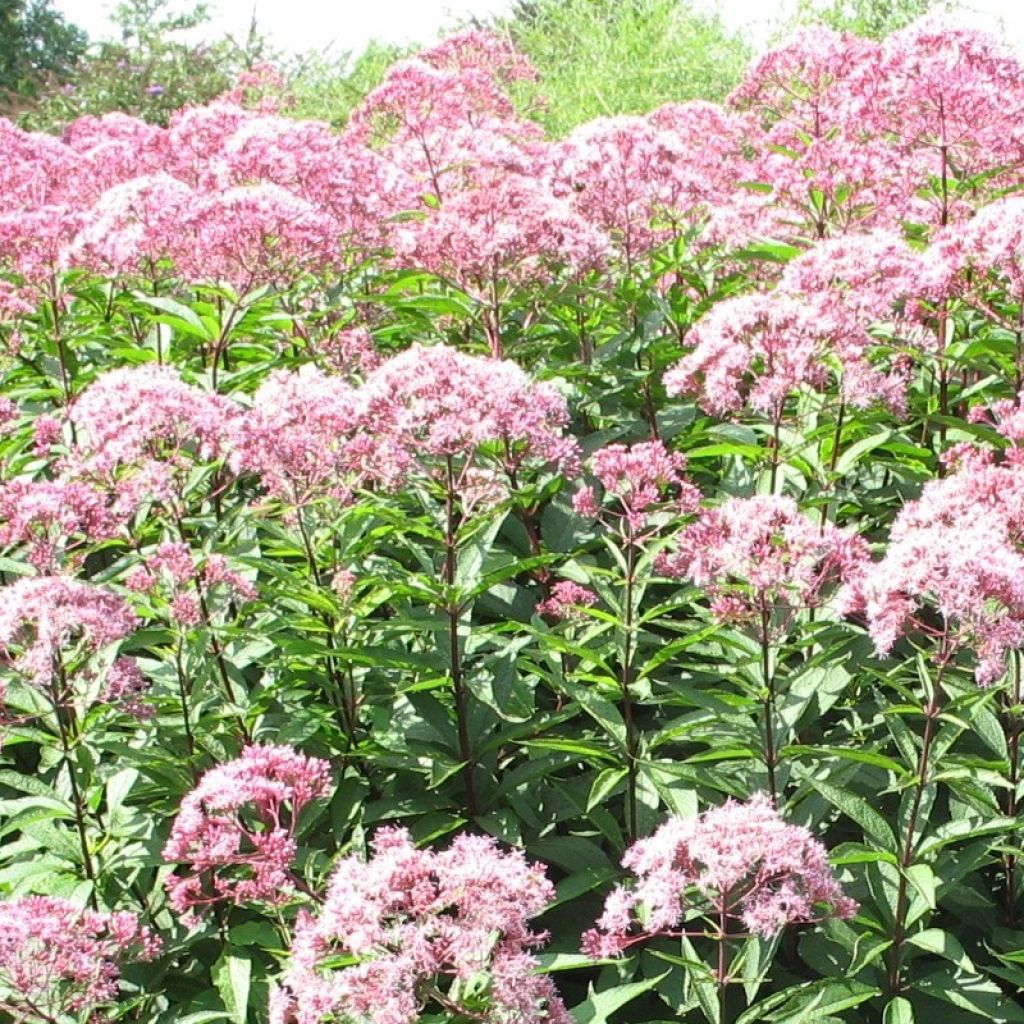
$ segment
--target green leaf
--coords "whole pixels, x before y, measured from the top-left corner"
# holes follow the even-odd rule
[[[925,951],[938,955],[954,963],[961,969],[969,973],[976,973],[975,965],[967,955],[959,941],[950,933],[938,928],[928,928],[907,937],[907,943]]]
[[[947,966],[916,980],[914,989],[920,993],[945,1002],[997,1024],[1019,1024],[1024,1021],[1024,1008],[1004,995],[998,985],[983,976]]]
[[[227,947],[213,967],[211,974],[216,988],[232,1020],[238,1024],[246,1024],[252,971],[252,962],[247,955],[238,955],[231,947]]]
[[[577,1024],[605,1024],[609,1016],[641,995],[651,990],[670,972],[667,971],[659,975],[636,982],[622,984],[598,993],[591,986],[586,1000],[573,1008],[571,1012]]]
[[[854,980],[845,981],[823,980],[774,994],[746,1011],[737,1018],[735,1024],[756,1024],[765,1020],[777,1024],[817,1024],[825,1017],[859,1005],[881,994],[879,988]]]
[[[895,836],[890,825],[866,800],[847,789],[842,789],[820,780],[808,777],[807,781],[827,800],[843,813],[862,827],[867,834],[886,850],[893,850],[896,846]]]
[[[915,1017],[912,1005],[905,997],[897,997],[886,1005],[883,1014],[883,1024],[915,1024]]]
[[[597,776],[591,788],[586,807],[588,813],[596,806],[601,804],[608,799],[622,781],[628,774],[628,769],[617,767],[604,768]]]

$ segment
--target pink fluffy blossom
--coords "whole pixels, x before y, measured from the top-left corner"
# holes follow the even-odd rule
[[[596,594],[588,588],[567,580],[560,580],[552,586],[550,595],[536,605],[536,614],[566,620],[585,619],[584,608],[594,606],[598,599]]]
[[[228,438],[238,408],[229,400],[187,384],[173,368],[148,365],[110,370],[96,378],[75,400],[69,413],[76,428],[77,443],[66,460],[65,471],[69,477],[88,479],[109,489],[115,496],[115,508],[126,515],[145,499],[171,500],[177,494],[173,481],[197,461],[212,461],[226,455]]]
[[[241,904],[251,901],[279,903],[287,900],[293,888],[293,868],[297,852],[296,832],[302,809],[313,800],[324,797],[331,788],[331,766],[321,759],[305,756],[284,745],[247,746],[238,759],[208,770],[191,793],[184,798],[163,853],[164,859],[184,864],[185,872],[171,876],[167,884],[171,906],[195,922],[198,910],[222,901]]]
[[[621,886],[611,893],[595,928],[583,935],[583,950],[592,957],[615,956],[636,943],[661,934],[677,933],[695,910],[730,925],[740,922],[746,930],[767,938],[777,934],[790,924],[814,922],[829,916],[849,918],[857,911],[857,903],[845,896],[829,870],[826,848],[804,827],[787,824],[763,793],[742,804],[731,800],[691,820],[674,817],[628,849],[621,862],[638,878],[631,890]],[[642,921],[634,913],[639,906],[645,908]]]
[[[1009,46],[994,37],[941,16],[925,17],[885,39],[878,60],[858,69],[848,85],[855,112],[867,131],[881,136],[900,160],[904,182],[902,208],[893,209],[895,215],[936,226],[967,218],[975,207],[1001,186],[1012,182],[1023,158],[1021,123],[1024,110],[1024,68]],[[979,175],[989,175],[978,189]]]
[[[186,211],[181,227],[189,241],[188,248],[177,256],[178,269],[188,280],[230,285],[239,297],[260,285],[283,282],[308,272],[321,272],[338,259],[337,226],[328,214],[290,192],[275,185],[261,184],[218,191],[196,200]]]
[[[94,653],[125,638],[136,626],[137,620],[120,596],[98,586],[61,576],[22,577],[0,590],[0,658],[44,690],[57,682],[58,657],[67,665],[73,656]],[[65,700],[70,695],[59,692],[58,699]]]
[[[712,612],[720,619],[759,621],[782,612],[781,631],[788,631],[790,618],[797,610],[819,605],[830,587],[859,572],[867,555],[866,544],[852,532],[841,530],[829,523],[817,524],[804,515],[790,497],[760,495],[747,498],[730,498],[719,506],[705,510],[697,521],[678,533],[675,552],[658,556],[656,565],[666,576],[688,578],[707,592],[712,601]]]
[[[458,461],[460,472],[485,458],[481,448],[499,446],[498,464],[505,473],[515,473],[525,464],[555,464],[572,473],[578,465],[577,442],[565,433],[569,412],[564,398],[552,384],[532,381],[517,364],[467,355],[447,346],[414,346],[381,364],[359,391],[360,415],[363,432],[356,445],[365,451],[363,467],[367,475],[389,486],[397,486],[408,474],[425,470],[432,475],[448,457]]]
[[[976,676],[980,684],[992,683],[1004,674],[1006,652],[1024,645],[1024,474],[1016,464],[996,465],[988,453],[970,450],[962,452],[956,471],[926,484],[919,499],[906,505],[894,522],[883,558],[850,581],[844,595],[848,609],[864,613],[878,653],[887,654],[901,637],[910,633],[939,638],[943,660],[960,647],[973,651],[977,659]]]
[[[100,1008],[118,1001],[121,964],[155,958],[163,949],[160,940],[146,927],[140,925],[135,913],[90,910],[62,898],[34,895],[0,901],[0,1006],[19,1020],[41,1024],[90,1014],[89,1020],[108,1020]]]
[[[531,951],[547,937],[529,928],[529,919],[543,911],[555,894],[541,867],[527,863],[521,851],[502,851],[490,837],[460,835],[446,851],[418,850],[404,829],[380,829],[374,837],[369,861],[350,856],[339,862],[317,916],[304,914],[298,922],[290,961],[272,1005],[273,1024],[314,1024],[343,1017],[381,1024],[414,1024],[431,1000],[430,987],[446,992],[450,981],[485,976],[487,1009],[478,1009],[474,1000],[473,1017],[495,1024],[532,1024],[543,1021],[565,1024],[570,1020],[550,980],[535,973],[536,963]],[[460,1002],[454,989],[439,1005],[447,1011]],[[337,957],[357,958],[352,966],[331,967]]]
[[[603,489],[603,499],[599,501],[593,487],[587,484],[575,493],[572,505],[578,514],[596,518],[607,516],[623,519],[632,538],[648,524],[653,509],[668,504],[676,514],[687,514],[697,509],[701,493],[682,475],[687,461],[681,453],[668,451],[660,440],[632,445],[611,444],[600,449],[589,459],[589,467]]]
[[[0,546],[24,545],[27,549],[26,558],[41,573],[55,572],[59,563],[71,557],[75,547],[87,542],[108,539],[117,533],[119,523],[109,510],[107,499],[101,492],[85,483],[60,480],[30,480],[18,478],[0,486]]]
[[[357,393],[342,380],[325,374],[310,364],[295,372],[275,370],[256,392],[251,409],[236,419],[232,433],[232,465],[237,471],[257,473],[269,494],[294,510],[324,498],[346,501],[355,480],[350,444],[351,438],[359,422]]]
[[[160,593],[169,602],[172,616],[180,625],[189,628],[199,625],[203,619],[202,603],[204,598],[208,601],[217,588],[234,600],[251,602],[258,596],[256,588],[232,568],[224,556],[217,554],[208,554],[201,572],[193,551],[184,542],[165,542],[143,558],[141,564],[130,573],[124,582],[127,588],[137,593]]]
[[[102,698],[104,703],[117,706],[126,714],[140,720],[151,718],[156,713],[156,709],[142,698],[150,688],[150,684],[139,667],[137,660],[126,657],[119,657],[107,672]]]
[[[501,355],[501,306],[513,291],[519,294],[534,284],[549,286],[560,271],[572,275],[600,266],[607,253],[607,239],[571,209],[568,203],[553,196],[537,178],[518,173],[484,175],[481,180],[448,196],[438,209],[426,212],[423,218],[395,228],[392,236],[396,262],[401,266],[412,266],[427,270],[455,284],[479,304],[493,354]]]
[[[167,274],[159,268],[162,260],[174,261],[184,250],[186,238],[182,231],[182,222],[197,200],[196,194],[186,184],[161,171],[114,185],[102,195],[86,216],[81,229],[67,250],[68,263],[108,274],[141,274],[154,280]]]

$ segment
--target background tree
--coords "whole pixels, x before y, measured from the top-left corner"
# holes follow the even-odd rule
[[[0,99],[6,97],[9,102],[17,97],[32,97],[49,77],[60,81],[67,80],[88,45],[88,38],[83,30],[67,22],[51,5],[51,0],[0,0]]]
[[[207,6],[200,2],[184,12],[175,12],[170,0],[123,0],[114,11],[113,20],[120,31],[120,41],[101,41],[81,60],[64,84],[57,83],[40,97],[40,102],[20,118],[24,126],[54,131],[80,115],[123,111],[153,123],[165,124],[174,111],[186,105],[205,103],[230,88],[240,72],[273,55],[253,20],[246,38],[239,42],[228,35],[210,43],[200,35],[210,19]]]
[[[752,49],[741,34],[730,32],[717,15],[700,11],[683,0],[523,0],[498,25],[532,61],[542,77],[539,90],[547,100],[541,119],[552,134],[561,135],[582,122],[598,116],[645,113],[666,102],[696,99],[720,100],[736,85]]]
[[[879,40],[909,24],[917,18],[934,11],[951,11],[957,7],[955,0],[828,0],[824,3],[819,0],[799,0],[794,17],[786,26],[783,36],[798,25],[811,24],[823,24],[838,31],[846,31],[860,36]]]

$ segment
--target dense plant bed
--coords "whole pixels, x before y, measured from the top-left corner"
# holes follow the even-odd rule
[[[0,1019],[53,1023],[79,1020],[315,1022],[705,1020],[720,1023],[1024,1021],[1019,823],[1024,625],[1024,197],[1024,72],[996,40],[938,22],[921,22],[880,44],[813,31],[757,61],[725,108],[697,102],[585,125],[558,143],[514,115],[506,90],[532,71],[500,38],[468,32],[395,67],[341,133],[275,113],[271,78],[255,73],[224,101],[180,112],[165,131],[119,115],[78,120],[60,140],[0,124],[0,470],[0,730]]]

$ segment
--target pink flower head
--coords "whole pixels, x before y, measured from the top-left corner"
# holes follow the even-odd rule
[[[71,265],[86,267],[105,274],[139,274],[153,279],[166,276],[166,271],[159,269],[159,264],[166,259],[173,260],[183,252],[182,222],[197,200],[194,191],[184,183],[161,171],[112,186],[90,210],[81,229],[68,249],[67,258]]]
[[[116,492],[118,506],[129,513],[146,496],[166,500],[175,493],[171,485],[175,472],[182,472],[195,460],[214,460],[224,455],[231,421],[238,411],[231,401],[185,383],[173,369],[150,364],[111,370],[101,375],[75,399],[70,414],[77,431],[78,442],[68,461],[68,473],[99,480]]]
[[[672,816],[649,837],[638,841],[626,852],[622,862],[638,879],[632,888],[619,887],[609,897],[595,928],[583,936],[583,951],[594,957],[615,955],[637,942],[680,929],[693,909],[717,918],[723,911],[727,921],[766,938],[777,934],[790,924],[814,922],[829,916],[849,919],[856,911],[857,903],[845,896],[829,870],[826,849],[806,828],[787,824],[764,794],[757,794],[745,804],[730,800],[692,820]],[[646,908],[642,925],[635,915],[638,905]]]
[[[537,178],[519,173],[490,174],[474,185],[451,193],[436,211],[428,211],[422,220],[396,227],[393,236],[396,263],[425,269],[450,281],[482,304],[504,296],[510,288],[522,289],[535,283],[548,284],[559,268],[575,274],[601,265],[607,253],[607,238],[572,210],[568,203],[552,195]]]
[[[382,1024],[414,1024],[428,1003],[430,988],[448,989],[452,980],[466,981],[484,974],[488,979],[485,1011],[474,1006],[474,1016],[492,1024],[510,1020],[567,1024],[568,1016],[549,979],[537,975],[532,951],[546,936],[530,929],[528,920],[544,910],[555,892],[540,866],[528,864],[520,851],[502,851],[491,837],[460,835],[447,851],[417,850],[404,829],[380,829],[372,841],[373,854],[367,861],[350,856],[339,863],[317,916],[300,917],[289,963],[271,1015],[275,1024],[317,1024],[326,1019],[357,1019]],[[358,958],[352,966],[331,967],[338,957]],[[448,998],[459,1001],[453,989]]]
[[[449,36],[434,46],[418,53],[419,59],[434,67],[447,70],[458,71],[478,69],[505,83],[517,81],[533,81],[537,79],[537,72],[526,56],[517,50],[509,38],[491,31],[470,28]]]
[[[1024,474],[1016,464],[994,465],[988,452],[963,451],[955,472],[925,485],[920,498],[904,507],[894,523],[885,555],[849,583],[844,596],[848,609],[865,614],[870,634],[880,654],[887,654],[900,637],[912,631],[939,639],[939,658],[947,659],[960,647],[973,651],[977,659],[976,678],[981,685],[992,683],[1004,674],[1006,653],[1024,643]],[[927,614],[924,609],[934,609],[940,617]]]
[[[789,396],[804,388],[824,392],[834,374],[847,401],[862,406],[877,400],[901,409],[906,381],[898,372],[888,376],[870,363],[867,352],[874,343],[866,328],[879,319],[885,319],[887,300],[900,285],[873,284],[879,298],[869,300],[871,281],[865,279],[861,298],[855,273],[849,285],[839,279],[823,290],[820,280],[830,256],[837,258],[835,274],[843,273],[839,259],[845,251],[853,255],[869,249],[872,259],[877,247],[835,242],[828,245],[812,266],[802,262],[775,292],[757,292],[720,302],[698,323],[691,334],[694,350],[664,374],[665,387],[670,396],[693,394],[702,407],[719,416],[748,407],[761,413],[778,415]],[[906,270],[910,254],[897,264]]]
[[[310,364],[295,372],[275,370],[256,392],[251,410],[236,419],[232,433],[232,465],[236,470],[257,473],[270,495],[295,508],[327,497],[345,501],[355,480],[348,443],[358,423],[357,394],[349,385],[335,377],[326,375]]]
[[[53,572],[78,542],[102,540],[114,536],[118,525],[108,508],[106,496],[89,484],[60,480],[29,480],[18,478],[0,486],[0,546],[23,545],[27,547],[27,560],[42,573]]]
[[[303,274],[323,271],[338,260],[337,227],[332,217],[305,200],[276,185],[262,184],[218,191],[196,201],[187,211],[182,226],[190,240],[189,249],[177,256],[178,271],[190,281],[229,284],[240,297],[259,285],[278,283]]]
[[[143,674],[136,660],[122,656],[116,660],[107,672],[105,689],[103,695],[104,703],[119,706],[124,713],[140,720],[152,717],[157,710],[142,699],[143,695],[150,689],[150,684]]]
[[[568,406],[554,385],[532,381],[517,364],[467,355],[447,346],[426,347],[418,344],[388,360],[371,374],[359,392],[362,429],[360,443],[365,449],[364,471],[392,488],[420,466],[432,473],[449,457],[459,461],[461,470],[484,457],[483,446],[499,446],[501,469],[516,473],[524,464],[553,463],[570,473],[578,464],[577,443],[563,431],[568,422]]]
[[[120,965],[127,962],[152,959],[161,953],[162,943],[148,928],[141,926],[133,913],[89,910],[62,898],[35,895],[0,901],[0,992],[5,1009],[25,1021],[57,1021],[90,1013],[90,1020],[107,1019],[97,1013],[100,1007],[118,1001]]]
[[[193,791],[184,798],[163,853],[164,859],[185,864],[185,873],[171,876],[167,884],[171,906],[194,922],[199,909],[225,900],[238,905],[254,900],[276,904],[286,901],[293,887],[292,871],[297,851],[296,830],[302,809],[313,800],[325,797],[331,786],[330,764],[318,758],[307,757],[283,745],[247,746],[237,760],[207,770]]]
[[[994,36],[941,16],[926,16],[884,40],[878,60],[859,68],[849,83],[853,112],[865,131],[882,136],[900,160],[904,180],[902,209],[894,210],[895,215],[937,226],[953,219],[965,221],[977,206],[1004,185],[1016,182],[1016,171],[1024,157],[1021,127],[1024,93],[1021,61],[1008,45]],[[990,179],[977,188],[983,174]]]
[[[137,625],[136,619],[121,597],[103,588],[62,576],[22,577],[0,590],[0,657],[40,688],[48,688],[55,679],[58,656],[68,666],[73,655],[92,654],[125,638]],[[59,694],[61,700],[67,699],[68,694]]]
[[[599,449],[589,460],[590,468],[604,490],[603,502],[599,503],[592,487],[581,488],[574,497],[573,506],[579,514],[594,517],[612,513],[607,506],[614,501],[621,510],[618,514],[624,519],[631,533],[642,530],[649,520],[653,507],[661,505],[669,496],[677,513],[687,514],[695,511],[700,501],[700,492],[682,475],[687,459],[680,453],[668,451],[660,440],[632,445],[611,444]]]
[[[819,605],[828,587],[858,574],[867,556],[866,545],[856,536],[827,523],[819,525],[800,512],[792,498],[777,496],[756,496],[748,498],[731,498],[718,507],[705,510],[697,521],[678,533],[676,553],[659,555],[656,565],[667,576],[688,578],[712,597],[712,611],[721,619],[761,621],[780,609],[784,614],[784,632],[796,610]]]
[[[560,580],[552,586],[550,596],[537,603],[536,610],[538,615],[567,620],[584,619],[585,615],[582,609],[594,606],[598,599],[594,591],[567,580]]]

